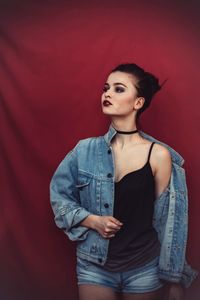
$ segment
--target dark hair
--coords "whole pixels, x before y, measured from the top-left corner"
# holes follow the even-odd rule
[[[145,101],[142,107],[138,111],[136,117],[138,118],[141,113],[148,108],[155,93],[156,93],[161,89],[162,85],[159,84],[159,81],[157,77],[150,73],[145,71],[144,69],[133,63],[128,63],[126,64],[121,64],[114,68],[110,73],[112,73],[118,71],[127,73],[132,75],[138,80],[135,86],[138,92],[138,97],[144,97]]]

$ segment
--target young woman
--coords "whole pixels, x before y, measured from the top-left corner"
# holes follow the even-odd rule
[[[101,101],[103,113],[110,117],[111,123],[108,132],[103,136],[81,140],[66,156],[58,167],[51,181],[50,189],[51,193],[51,203],[55,216],[56,225],[65,232],[71,240],[77,241],[77,272],[79,291],[79,300],[111,300],[120,299],[134,300],[138,299],[151,300],[163,299],[168,287],[170,300],[182,300],[184,295],[183,288],[189,286],[197,274],[187,263],[185,259],[185,254],[187,235],[187,190],[183,166],[184,160],[175,150],[138,129],[138,117],[149,106],[154,95],[161,87],[156,77],[135,64],[121,64],[110,72],[104,87]]]

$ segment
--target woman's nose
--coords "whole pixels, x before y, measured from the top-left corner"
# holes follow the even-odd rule
[[[108,98],[106,97],[111,97],[111,93],[108,89],[106,92],[105,90],[105,97]]]

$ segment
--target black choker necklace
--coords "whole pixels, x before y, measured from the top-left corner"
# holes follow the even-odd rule
[[[137,129],[132,131],[122,131],[115,129],[117,132],[117,133],[124,134],[133,134],[137,132],[139,131]]]

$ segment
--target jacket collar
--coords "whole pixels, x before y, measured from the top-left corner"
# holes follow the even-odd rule
[[[171,157],[173,162],[180,166],[181,166],[184,164],[184,160],[182,156],[172,148],[168,145],[158,140],[151,136],[146,133],[142,132],[144,131],[139,130],[140,135],[150,141],[158,143],[164,146],[170,151]],[[111,143],[111,141],[117,132],[113,126],[111,124],[108,131],[104,136],[104,138],[109,147],[110,147]]]

